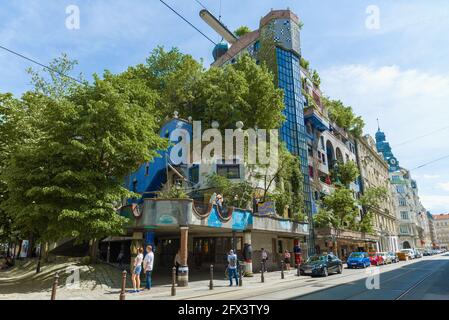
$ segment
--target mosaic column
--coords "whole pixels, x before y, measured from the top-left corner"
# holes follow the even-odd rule
[[[180,251],[181,265],[179,269],[178,278],[178,286],[181,287],[187,287],[188,285],[188,277],[189,273],[188,262],[188,235],[189,227],[180,227]]]

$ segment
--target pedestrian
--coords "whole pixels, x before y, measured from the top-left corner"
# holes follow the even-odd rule
[[[180,266],[182,265],[181,260],[180,251],[179,249],[176,255],[175,254],[174,264],[176,268],[176,277],[178,277],[179,271]]]
[[[151,290],[152,284],[152,275],[154,263],[154,256],[153,249],[151,245],[148,245],[146,249],[147,253],[143,262],[144,268],[146,275],[146,290]]]
[[[290,271],[290,262],[291,256],[290,252],[286,249],[284,253],[284,261],[286,268],[287,271]]]
[[[299,244],[299,242],[297,242],[294,247],[294,254],[296,267],[300,266],[301,262],[301,258],[302,250]]]
[[[228,257],[228,264],[229,274],[230,286],[234,285],[233,284],[233,278],[235,279],[236,285],[237,287],[238,285],[237,265],[237,256],[234,252],[233,250],[230,250]]]
[[[265,272],[267,272],[266,265],[266,263],[268,259],[268,255],[267,251],[263,248],[261,248],[261,259],[264,271]]]
[[[123,250],[121,250],[118,255],[117,259],[118,265],[119,263],[119,268],[122,269],[123,267],[123,261],[124,255]]]
[[[222,207],[223,209],[223,204],[224,200],[222,195],[220,194],[218,194],[216,198],[216,204],[218,207],[221,213]]]
[[[143,248],[138,248],[138,253],[135,259],[134,260],[134,268],[132,276],[133,289],[135,289],[131,292],[135,293],[139,293],[140,291],[140,276],[142,271],[143,253]]]

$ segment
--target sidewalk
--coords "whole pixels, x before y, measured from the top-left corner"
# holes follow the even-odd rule
[[[50,300],[51,290],[56,272],[59,272],[59,283],[57,291],[57,299],[62,300],[119,300],[121,288],[121,271],[107,264],[83,265],[76,261],[68,261],[42,265],[41,274],[35,275],[36,264],[34,260],[18,262],[15,268],[4,272],[0,272],[0,300],[12,299],[21,300]],[[159,271],[159,276],[154,276],[154,287],[149,291],[142,291],[138,293],[130,293],[132,288],[131,275],[127,276],[126,300],[133,300],[175,300],[213,297],[214,295],[246,291],[294,281],[306,281],[306,277],[296,277],[296,270],[285,271],[285,279],[281,281],[281,272],[279,271],[265,273],[265,283],[261,283],[261,274],[256,274],[252,277],[243,277],[243,287],[229,287],[229,280],[225,280],[222,272],[216,272],[214,276],[214,290],[209,290],[209,275],[208,271],[192,272],[188,287],[176,287],[177,296],[171,297],[171,281],[170,273],[163,274]],[[69,272],[75,268],[79,271],[79,281],[75,287],[70,286],[73,274]],[[146,283],[142,281],[141,286],[143,289]]]

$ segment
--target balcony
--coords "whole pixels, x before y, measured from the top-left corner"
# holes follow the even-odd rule
[[[221,209],[216,205],[194,201],[190,199],[144,199],[143,203],[138,205],[134,204],[120,208],[120,215],[129,219],[126,229],[153,229],[163,231],[173,231],[177,229],[181,226],[188,226],[199,231],[211,232],[212,230],[225,232],[236,231],[254,230],[299,235],[308,235],[309,225],[305,223],[299,223],[289,219],[284,219],[274,215],[266,215],[254,214],[250,211],[231,207]]]

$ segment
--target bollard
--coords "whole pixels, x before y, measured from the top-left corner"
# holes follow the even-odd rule
[[[172,281],[171,296],[176,296],[176,268],[175,266],[172,270]]]
[[[243,283],[243,279],[241,278],[243,278],[242,273],[243,273],[242,268],[242,264],[240,264],[239,267],[239,287],[242,287]]]
[[[209,289],[212,290],[214,289],[213,279],[214,275],[214,267],[212,264],[210,267],[210,278]]]
[[[52,289],[51,298],[51,300],[56,300],[56,293],[58,285],[59,280],[59,276],[58,273],[56,273]]]
[[[265,281],[264,277],[264,273],[265,265],[263,261],[261,263],[261,282],[264,283]]]
[[[297,276],[300,277],[300,265],[298,262],[297,267]]]
[[[120,301],[122,301],[126,299],[126,283],[127,271],[123,271],[122,274],[121,292],[120,295]]]
[[[284,271],[285,264],[284,261],[281,261],[281,279],[284,279],[285,278]]]

